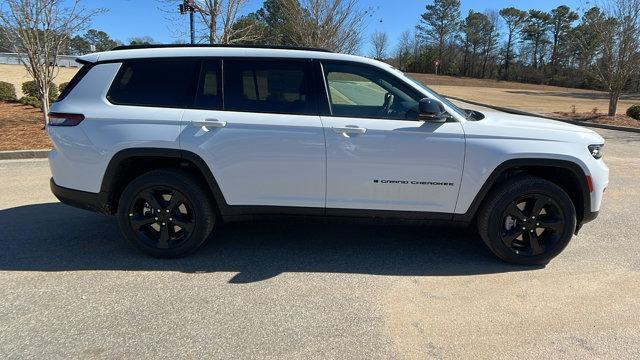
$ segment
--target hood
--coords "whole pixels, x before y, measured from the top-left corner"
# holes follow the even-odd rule
[[[604,143],[604,139],[594,131],[587,128],[559,121],[530,116],[525,116],[496,111],[481,111],[485,115],[485,119],[477,121],[467,121],[465,124],[465,133],[468,135],[490,136],[511,138],[536,139],[550,141],[575,142],[591,144]]]

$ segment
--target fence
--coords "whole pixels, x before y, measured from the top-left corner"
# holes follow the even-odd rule
[[[20,55],[16,53],[0,53],[0,64],[19,65],[21,64]],[[74,68],[81,66],[75,61],[77,57],[68,55],[59,55],[58,58],[57,65],[61,67],[72,67]]]

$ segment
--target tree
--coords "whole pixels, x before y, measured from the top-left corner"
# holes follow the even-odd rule
[[[294,19],[301,17],[302,10],[298,0],[265,0],[261,9],[256,12],[257,19],[262,23],[265,30],[261,35],[261,42],[272,45],[293,45],[294,42],[289,31],[295,25],[291,23]],[[293,16],[290,14],[297,14]]]
[[[67,48],[66,50],[68,54],[73,55],[81,55],[89,53],[91,50],[91,46],[81,35],[77,35],[68,40]]]
[[[578,66],[578,71],[583,75],[582,78],[587,77],[589,70],[602,48],[604,39],[598,32],[599,30],[607,20],[605,15],[599,7],[592,7],[582,15],[580,23],[573,29],[571,38],[572,38],[573,49],[572,51],[575,55]]]
[[[417,45],[415,41],[415,36],[412,35],[410,31],[406,30],[400,34],[398,42],[395,52],[396,67],[403,71],[407,71],[409,65],[412,60],[414,52],[417,52]]]
[[[420,23],[417,27],[420,34],[428,43],[436,45],[438,50],[438,57],[440,61],[444,62],[446,44],[459,29],[460,19],[460,0],[434,0],[434,3],[426,6],[426,12],[421,15]]]
[[[550,25],[550,17],[548,13],[537,10],[530,10],[526,19],[525,24],[522,30],[522,39],[530,42],[532,47],[532,57],[533,55],[532,64],[534,69],[538,69],[540,64],[544,62],[543,58],[544,54],[544,47],[548,42],[548,32]]]
[[[359,50],[362,40],[360,35],[364,27],[366,16],[369,12],[358,8],[358,0],[305,0],[299,4],[294,0],[283,0],[284,7],[287,18],[286,23],[286,29],[289,35],[292,45],[322,48],[337,52],[350,53],[355,53]]]
[[[598,45],[597,56],[589,72],[609,91],[609,99],[608,116],[616,115],[618,101],[623,91],[627,85],[631,77],[640,65],[640,0],[606,0],[604,11],[604,17],[593,16],[589,26],[595,36],[600,37],[595,41]],[[589,37],[585,38],[578,37],[577,41],[583,49],[587,50],[593,39]]]
[[[3,0],[6,7],[0,10],[0,25],[4,30],[1,35],[10,43],[15,52],[19,53],[24,66],[36,83],[43,110],[45,126],[48,122],[49,100],[48,96],[51,85],[58,73],[57,61],[60,53],[65,47],[71,35],[83,29],[95,15],[103,11],[102,9],[88,10],[81,6],[80,0]]]
[[[5,31],[3,27],[0,27],[0,52],[8,52],[12,51],[12,47],[6,35],[3,35],[4,31]]]
[[[483,43],[482,42],[483,48],[483,60],[481,73],[481,77],[484,78],[486,75],[486,70],[489,59],[492,55],[497,45],[500,36],[499,29],[499,24],[498,19],[499,15],[494,11],[486,11],[484,14],[486,20],[482,29]]]
[[[504,64],[504,75],[505,79],[509,79],[509,68],[512,56],[512,51],[515,37],[524,24],[527,14],[526,12],[512,7],[504,8],[498,12],[507,25],[507,42],[505,47]]]
[[[91,46],[95,47],[95,51],[99,52],[106,51],[110,50],[115,47],[118,46],[118,42],[110,38],[106,32],[93,29],[89,29],[83,36],[83,39]]]
[[[567,49],[569,40],[569,35],[572,29],[572,25],[579,17],[575,12],[571,11],[569,7],[565,5],[562,5],[550,11],[550,20],[552,35],[552,47],[551,64],[553,72],[557,72],[557,66],[560,58]]]
[[[371,55],[376,59],[383,60],[386,56],[388,45],[388,37],[386,33],[380,32],[374,32],[371,37],[372,53]]]
[[[462,71],[465,76],[471,75],[475,75],[475,70],[477,62],[477,54],[484,40],[483,35],[484,29],[487,25],[488,20],[484,14],[470,10],[468,16],[463,20],[461,27],[464,44],[464,52],[463,67]]]
[[[150,45],[155,43],[155,41],[152,37],[148,36],[143,36],[141,37],[134,37],[129,39],[129,45],[135,46],[138,45]]]

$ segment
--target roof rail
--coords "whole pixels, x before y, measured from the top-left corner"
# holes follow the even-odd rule
[[[306,47],[285,46],[273,45],[248,45],[226,44],[151,44],[147,45],[125,45],[112,48],[111,51],[139,49],[169,48],[236,48],[259,49],[268,49],[291,50],[297,50],[312,51],[333,53],[331,51],[326,49]]]

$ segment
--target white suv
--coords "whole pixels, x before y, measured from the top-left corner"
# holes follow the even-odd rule
[[[503,113],[463,110],[388,64],[370,59],[310,49],[151,46],[138,48],[125,47],[81,57],[82,69],[52,106],[47,130],[54,145],[49,157],[52,173],[51,190],[63,203],[116,216],[124,236],[137,247],[156,257],[175,257],[194,251],[209,237],[217,223],[269,215],[339,216],[444,221],[465,224],[476,223],[483,241],[500,259],[519,264],[544,264],[561,252],[581,226],[597,216],[608,180],[608,169],[601,159],[604,139],[591,130],[558,122]]]

